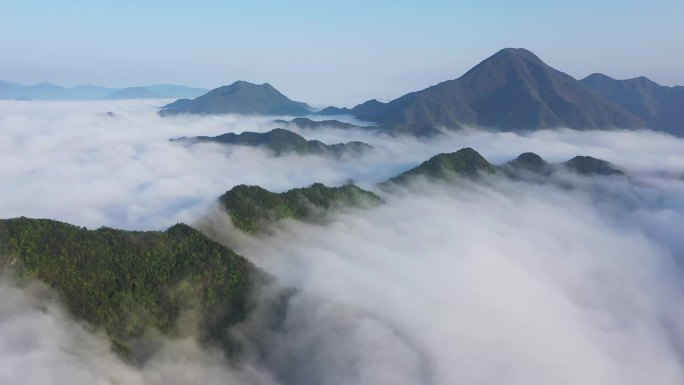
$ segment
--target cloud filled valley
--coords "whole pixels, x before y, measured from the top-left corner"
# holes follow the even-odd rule
[[[176,337],[156,336],[153,352],[143,362],[131,363],[111,352],[107,334],[69,315],[57,294],[36,282],[17,282],[6,271],[0,282],[0,383],[155,384],[207,383],[284,384],[531,384],[679,384],[684,382],[684,315],[680,305],[684,299],[684,139],[648,131],[578,131],[565,129],[507,133],[471,129],[447,132],[435,138],[391,136],[366,129],[292,129],[304,137],[329,144],[359,140],[374,146],[372,151],[358,156],[331,157],[291,154],[277,156],[264,149],[208,143],[185,145],[168,141],[174,138],[248,131],[265,132],[279,126],[272,118],[236,116],[158,116],[159,101],[33,102],[0,101],[0,217],[49,218],[95,229],[103,226],[132,230],[161,230],[185,221],[242,255],[276,280],[253,293],[251,313],[225,332],[241,346],[235,354],[205,342],[195,334],[196,324]],[[257,235],[239,231],[215,201],[222,194],[238,184],[257,185],[277,193],[319,182],[337,187],[351,180],[382,198],[382,205],[335,210],[320,224],[284,218]],[[584,176],[562,171],[543,179],[517,180],[498,175],[459,179],[452,183],[416,178],[406,185],[379,187],[380,183],[442,152],[452,152],[472,146],[493,164],[502,164],[529,150],[552,162],[562,162],[581,154],[610,161],[628,173],[616,176]]]
[[[24,102],[2,101],[0,105],[0,126],[3,131],[0,146],[2,159],[0,199],[0,214],[4,217],[20,216],[47,217],[89,227],[109,226],[131,229],[162,229],[178,221],[191,222],[201,216],[219,194],[238,184],[255,184],[270,190],[281,191],[318,182],[337,186],[351,179],[361,186],[370,186],[394,176],[441,152],[452,152],[463,147],[473,147],[494,164],[504,163],[527,151],[535,152],[549,161],[564,161],[576,155],[592,155],[641,174],[666,173],[681,177],[684,154],[684,140],[653,132],[548,130],[520,134],[477,130],[449,132],[433,140],[378,135],[369,130],[298,130],[306,138],[331,143],[359,140],[373,145],[375,150],[361,157],[348,157],[340,160],[314,156],[296,156],[272,157],[267,151],[210,144],[186,147],[167,141],[172,138],[249,131],[265,132],[277,126],[269,117],[216,116],[208,117],[186,116],[161,119],[156,113],[160,101],[70,102]]]

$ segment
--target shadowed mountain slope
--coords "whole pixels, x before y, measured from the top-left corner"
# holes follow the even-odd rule
[[[180,99],[163,107],[160,112],[161,116],[177,114],[198,114],[202,115],[219,114],[277,115],[284,115],[299,116],[311,113],[311,108],[305,103],[296,102],[291,100],[267,83],[258,85],[242,81],[237,81],[230,85],[220,87],[192,100],[186,99]]]
[[[476,126],[501,130],[530,130],[546,128],[567,127],[578,129],[609,128],[640,128],[645,126],[645,122],[619,105],[589,90],[572,77],[549,66],[532,53],[524,49],[506,48],[480,63],[458,79],[446,81],[423,90],[410,93],[387,103],[371,100],[349,110],[330,108],[321,111],[328,114],[349,113],[359,119],[378,123],[388,130],[399,133],[428,134],[442,128],[455,129],[471,126]]]
[[[614,165],[607,161],[587,156],[577,156],[561,164],[565,167],[565,168],[573,172],[583,175],[621,175],[625,173],[620,170]]]
[[[222,333],[227,326],[243,320],[248,309],[248,298],[255,281],[268,278],[245,259],[186,225],[178,224],[163,232],[143,232],[118,230],[107,228],[91,230],[51,220],[18,218],[0,220],[0,267],[9,267],[22,279],[39,279],[57,291],[66,307],[72,314],[96,327],[104,329],[112,339],[115,349],[124,356],[139,354],[129,344],[151,329],[166,334],[173,334],[181,311],[191,309],[198,310],[201,334],[207,337]]]
[[[380,198],[371,192],[362,189],[352,184],[345,185],[340,187],[327,187],[319,182],[308,187],[295,189],[282,193],[274,193],[257,186],[238,185],[234,187],[219,198],[220,203],[226,208],[234,225],[240,230],[251,233],[261,231],[272,222],[287,218],[308,221],[314,221],[322,218],[326,210],[351,206],[356,207],[381,203]]]
[[[616,103],[643,119],[650,128],[680,136],[684,136],[684,87],[670,87],[662,86],[644,77],[624,80],[616,80],[605,75],[596,73],[582,79],[581,83],[595,92]]]

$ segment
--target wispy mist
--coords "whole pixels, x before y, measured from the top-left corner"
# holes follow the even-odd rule
[[[165,340],[149,361],[135,368],[111,353],[105,336],[68,317],[45,287],[14,283],[3,276],[0,289],[0,383],[150,384],[213,383],[278,384],[603,384],[684,383],[684,277],[681,266],[684,261],[684,140],[650,132],[558,130],[516,134],[466,130],[431,139],[391,137],[366,130],[298,130],[301,135],[331,143],[362,139],[376,148],[365,157],[337,159],[291,155],[277,158],[263,150],[207,144],[187,146],[169,142],[168,138],[273,129],[271,119],[233,116],[160,118],[152,101],[72,103],[0,102],[0,216],[50,217],[92,227],[107,225],[133,229],[164,228],[180,220],[195,223],[213,210],[216,197],[239,182],[279,191],[316,182],[339,184],[351,178],[368,188],[436,154],[471,146],[495,163],[502,163],[531,150],[551,161],[563,161],[580,154],[603,158],[627,169],[629,176],[592,178],[560,173],[542,182],[511,181],[502,176],[445,184],[418,180],[408,186],[379,192],[386,203],[376,207],[335,212],[323,225],[282,220],[268,234],[249,236],[235,230],[221,211],[205,223],[216,237],[276,277],[278,288],[296,288],[278,315],[267,306],[275,294],[265,288],[250,319],[229,331],[243,345],[240,354],[227,360],[219,350],[199,345],[193,337]]]
[[[54,293],[44,286],[34,282],[20,285],[7,275],[1,275],[0,280],[0,294],[4,300],[0,302],[0,383],[18,385],[68,384],[81,385],[142,385],[221,384],[232,383],[258,385],[275,385],[269,374],[248,365],[231,365],[220,351],[203,347],[192,337],[164,341],[151,359],[141,367],[130,365],[111,352],[109,339],[102,332],[98,332],[66,315]]]
[[[552,161],[562,161],[578,154],[597,156],[636,171],[663,171],[679,173],[684,162],[684,141],[664,135],[647,132],[583,132],[564,130],[520,134],[473,131],[456,132],[430,140],[379,135],[369,130],[339,130],[297,131],[304,136],[332,143],[361,140],[374,145],[376,150],[360,158],[344,158],[340,161],[323,157],[293,155],[274,159],[267,151],[246,147],[228,147],[212,144],[204,144],[186,147],[167,140],[179,136],[216,135],[227,132],[266,131],[275,127],[271,118],[227,116],[209,117],[183,116],[164,119],[156,115],[160,101],[57,102],[25,102],[3,101],[0,105],[0,164],[0,217],[20,216],[47,217],[93,227],[104,225],[134,229],[159,229],[179,221],[192,221],[202,216],[217,196],[237,184],[257,184],[272,190],[280,191],[317,182],[340,184],[350,179],[367,187],[402,172],[439,152],[450,152],[466,146],[474,147],[493,162],[505,162],[525,151],[534,151]]]
[[[383,333],[371,328],[360,341],[372,341],[368,350],[346,345],[347,334],[336,335],[335,323],[298,309],[298,330],[320,330],[322,337],[306,355],[332,345],[338,355],[355,354],[360,358],[347,368],[343,383],[373,383],[348,374],[361,367],[369,379],[402,370],[404,383],[553,384],[576,383],[608,384],[679,383],[684,380],[681,350],[684,345],[684,315],[681,310],[683,241],[674,234],[657,230],[684,226],[681,186],[654,191],[617,181],[611,186],[585,179],[578,190],[570,191],[559,186],[500,181],[456,186],[420,184],[387,196],[387,204],[378,208],[338,215],[328,226],[285,223],[270,237],[245,240],[238,250],[281,279],[283,283],[367,315],[391,332]],[[375,343],[401,355],[388,364],[371,358]],[[681,205],[675,212],[661,204],[669,200]],[[339,383],[327,378],[316,378],[317,383]],[[366,319],[357,315],[359,325]]]

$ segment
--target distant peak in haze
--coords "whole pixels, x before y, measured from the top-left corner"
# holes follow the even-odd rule
[[[45,82],[43,82],[36,84],[36,87],[60,87],[52,83],[44,81]]]
[[[216,91],[224,94],[236,92],[242,92],[246,91],[249,92],[253,90],[259,92],[266,92],[273,93],[282,94],[278,91],[271,85],[268,83],[258,84],[252,83],[245,81],[238,80],[229,85],[219,87],[211,92]]]
[[[311,107],[304,103],[293,101],[281,93],[268,83],[259,85],[244,81],[237,81],[232,84],[216,88],[193,100],[181,99],[173,103],[164,106],[160,112],[161,116],[177,114],[199,114],[203,115],[220,114],[272,115],[304,116],[311,113]]]
[[[587,84],[591,83],[606,82],[625,82],[634,84],[638,84],[652,86],[656,86],[665,87],[644,76],[640,76],[632,78],[624,79],[616,79],[604,74],[600,73],[594,73],[579,81]]]
[[[663,86],[643,76],[624,80],[617,80],[601,73],[594,73],[581,80],[581,84],[590,89],[595,93],[619,105],[625,109],[638,116],[646,122],[646,127],[676,135],[684,135],[684,89],[680,87],[671,87]]]
[[[164,84],[118,88],[103,87],[90,84],[84,84],[71,87],[64,87],[48,82],[43,82],[33,85],[24,85],[0,80],[0,99],[19,100],[95,100],[118,99],[143,99],[162,98],[162,99],[195,97],[204,94],[208,90],[199,88],[192,88],[180,85]]]

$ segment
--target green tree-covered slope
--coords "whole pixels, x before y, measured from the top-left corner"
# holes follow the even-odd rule
[[[126,231],[103,228],[91,230],[51,220],[19,218],[0,220],[0,265],[11,268],[22,279],[37,279],[56,289],[68,310],[74,315],[96,327],[104,329],[114,342],[114,346],[125,356],[129,353],[128,343],[149,329],[172,335],[179,316],[183,310],[191,308],[199,312],[201,329],[206,335],[219,334],[227,326],[243,319],[247,310],[249,295],[255,281],[265,278],[252,264],[229,249],[216,243],[187,225],[178,224],[163,232],[144,232]]]
[[[360,154],[372,150],[372,146],[363,142],[355,141],[344,143],[340,143],[329,145],[317,140],[308,140],[301,136],[291,131],[285,129],[277,128],[265,133],[251,132],[243,132],[239,134],[232,133],[228,133],[213,137],[201,136],[189,138],[181,138],[172,140],[187,143],[210,142],[231,145],[236,145],[269,148],[277,156],[289,153],[294,153],[302,155],[329,155],[339,157],[345,153]]]
[[[383,201],[376,195],[351,184],[340,187],[330,187],[317,183],[305,188],[293,189],[283,193],[274,193],[257,186],[237,185],[219,198],[220,203],[227,211],[233,223],[238,229],[250,233],[260,232],[275,221],[287,218],[306,221],[314,221],[323,218],[329,209],[347,206],[360,206],[378,204]],[[379,185],[383,188],[409,183],[417,178],[426,178],[433,181],[443,181],[452,182],[461,178],[476,178],[483,175],[504,175],[512,179],[525,180],[532,174],[544,180],[556,172],[562,170],[585,176],[599,175],[604,176],[625,174],[609,162],[587,156],[578,156],[566,162],[554,164],[549,163],[536,154],[528,152],[522,154],[515,159],[500,166],[493,165],[472,148],[464,148],[452,153],[441,153],[413,168]]]
[[[561,164],[568,170],[583,175],[621,175],[625,173],[620,170],[614,165],[609,162],[589,156],[577,156]]]
[[[442,153],[434,156],[416,167],[390,179],[390,182],[399,183],[404,183],[410,179],[419,175],[433,179],[450,180],[455,177],[462,176],[474,177],[480,174],[492,174],[496,173],[496,168],[485,159],[485,158],[472,148],[464,148],[452,153]]]
[[[309,221],[320,219],[325,210],[337,207],[371,205],[380,203],[381,199],[373,193],[350,184],[339,187],[328,187],[319,183],[304,188],[293,189],[283,193],[274,193],[257,186],[237,185],[219,198],[220,203],[226,208],[234,225],[240,230],[251,233],[262,231],[266,226],[274,221],[287,218]]]

